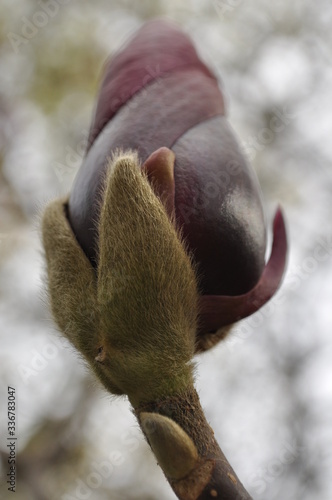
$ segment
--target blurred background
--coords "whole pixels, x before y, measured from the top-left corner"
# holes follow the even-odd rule
[[[48,200],[68,192],[82,160],[103,64],[145,20],[161,15],[177,21],[193,40],[201,57],[220,78],[230,121],[260,180],[270,229],[276,205],[281,204],[287,219],[290,248],[287,276],[275,299],[253,316],[241,322],[225,342],[197,359],[197,386],[206,415],[225,454],[254,499],[312,500],[332,499],[332,302],[332,116],[332,4],[327,0],[303,0],[271,2],[267,0],[192,0],[184,3],[179,0],[95,0],[91,2],[83,0],[2,0],[0,8],[0,241],[0,449],[1,499],[12,498],[5,482],[8,470],[7,425],[7,386],[16,388],[18,441],[17,446],[17,500],[89,499],[94,500],[175,499],[145,441],[125,399],[113,398],[101,389],[67,341],[60,336],[49,314],[44,287],[44,268],[39,225],[43,209]]]

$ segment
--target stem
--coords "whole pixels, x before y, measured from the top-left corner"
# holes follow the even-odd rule
[[[196,391],[193,387],[180,395],[168,397],[158,401],[142,404],[134,409],[137,418],[149,443],[154,436],[148,434],[141,421],[141,415],[152,414],[157,414],[167,417],[180,426],[191,439],[197,449],[198,457],[193,469],[180,479],[174,479],[164,470],[165,475],[177,497],[181,500],[206,500],[210,499],[231,500],[248,500],[253,499],[245,489],[223,453],[215,439],[213,431],[207,422]]]

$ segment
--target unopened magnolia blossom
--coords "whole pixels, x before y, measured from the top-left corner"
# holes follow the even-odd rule
[[[206,421],[194,385],[192,358],[195,353],[210,348],[226,335],[232,324],[258,310],[277,290],[284,272],[287,243],[282,213],[278,209],[274,222],[274,238],[270,260],[265,264],[266,230],[259,185],[254,172],[243,156],[225,115],[224,101],[215,77],[199,58],[189,38],[169,22],[158,20],[146,23],[123,49],[106,64],[90,134],[87,152],[69,196],[47,205],[43,221],[43,235],[48,271],[50,298],[53,314],[59,327],[86,359],[109,393],[127,395],[150,446],[178,498],[185,500],[216,498],[230,500],[250,498],[216,442],[212,430]]]

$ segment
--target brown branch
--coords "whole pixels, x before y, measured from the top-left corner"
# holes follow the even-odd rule
[[[215,439],[213,429],[209,426],[202,409],[197,392],[192,388],[179,396],[169,397],[158,401],[145,404],[135,409],[135,413],[145,435],[159,462],[162,467],[166,477],[175,493],[180,500],[204,500],[211,499],[234,500],[248,500],[252,498],[245,489],[223,453]],[[172,460],[177,461],[181,448],[176,449],[176,443],[177,437],[173,436],[172,430],[163,428],[156,415],[166,416],[165,423],[169,419],[180,427],[193,443],[198,453],[193,467],[184,477],[175,478],[176,473],[171,477],[173,465],[168,462]],[[179,462],[183,466],[184,457],[180,457]]]

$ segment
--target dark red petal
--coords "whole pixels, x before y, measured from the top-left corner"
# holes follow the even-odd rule
[[[161,147],[167,147],[171,149],[175,141],[189,129],[201,122],[223,112],[223,100],[216,81],[206,76],[197,69],[189,70],[176,72],[163,79],[162,83],[155,85],[150,85],[135,101],[134,105],[123,107],[103,129],[86,156],[77,174],[72,187],[69,203],[69,220],[79,243],[93,264],[97,265],[96,252],[98,241],[96,222],[99,218],[100,199],[109,157],[117,150],[136,150],[140,160],[143,164],[151,154]]]
[[[265,220],[259,184],[253,169],[245,159],[226,117],[218,116],[204,121],[187,131],[172,147],[176,157],[174,174],[175,178],[175,206],[177,223],[182,229],[184,235],[198,265],[199,289],[201,295],[235,296],[249,292],[259,281],[265,266],[266,240]]]
[[[195,69],[216,81],[214,76],[207,67],[198,57],[191,40],[174,24],[168,21],[160,20],[155,20],[145,23],[128,44],[106,63],[105,74],[102,84],[94,117],[90,131],[88,143],[88,150],[104,127],[127,101],[153,81],[164,77],[168,74],[185,69]]]
[[[281,282],[284,272],[286,262],[287,250],[287,238],[284,219],[280,208],[279,207],[274,218],[273,231],[274,235],[273,240],[273,244],[270,259],[266,265],[259,281],[253,289],[243,295],[233,296],[207,295],[199,297],[199,333],[213,332],[222,327],[233,323],[252,314],[262,307],[276,292]]]

